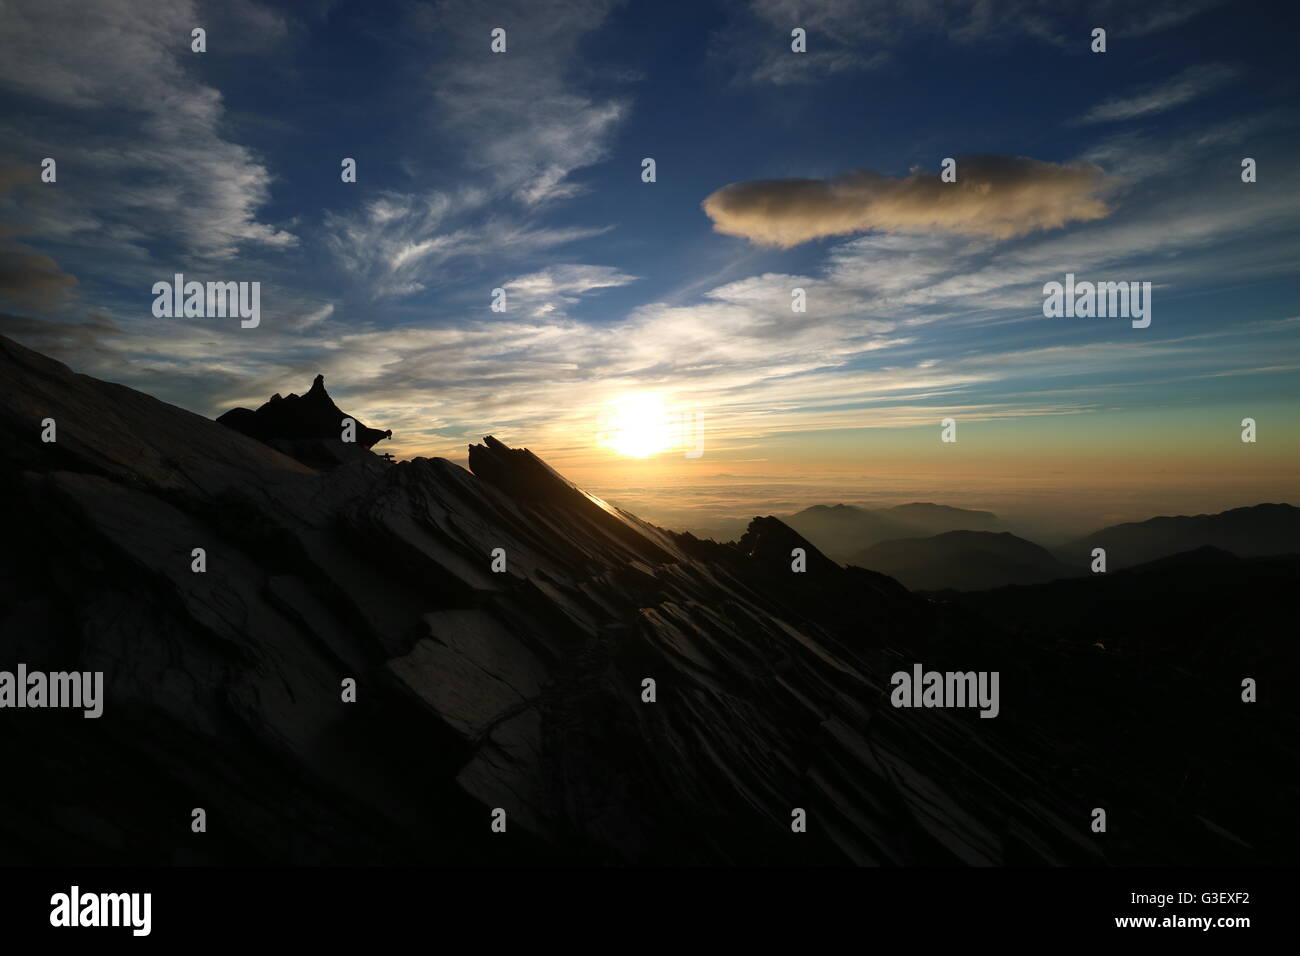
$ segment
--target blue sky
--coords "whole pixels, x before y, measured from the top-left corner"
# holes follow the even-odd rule
[[[570,472],[667,518],[679,512],[633,488],[736,487],[735,473],[770,489],[795,478],[807,489],[793,503],[830,495],[871,498],[892,474],[943,475],[938,420],[953,416],[964,429],[953,494],[1061,471],[1061,494],[1128,461],[1178,487],[1194,471],[1188,506],[1216,507],[1295,492],[1300,341],[1300,183],[1293,37],[1267,6],[1210,3],[886,2],[308,4],[62,3],[45,0],[0,9],[0,330],[92,373],[208,414],[307,386],[319,370],[344,408],[394,432],[393,451],[458,458],[485,433],[532,447]],[[700,461],[614,462],[596,438],[611,401],[646,391],[704,416],[708,449]],[[1153,324],[1137,330],[1121,319],[1044,319],[1042,285],[1069,272],[1087,280],[1152,282]],[[178,271],[193,279],[262,282],[262,323],[153,317],[151,286]],[[793,179],[839,183],[870,170],[870,199],[849,229],[829,223],[858,193],[837,191],[829,206],[810,206],[783,186],[751,186],[726,215],[701,204],[727,186]],[[973,169],[1005,172],[991,205],[928,192],[945,156]],[[703,496],[718,513],[786,500],[775,494]],[[1249,463],[1232,442],[1245,415],[1268,423]],[[57,158],[58,182],[39,183],[39,161]],[[341,158],[357,158],[358,183],[340,182]],[[767,241],[782,228],[808,238],[783,248]],[[1258,183],[1241,183],[1242,157],[1258,161]],[[1107,53],[1090,52],[1092,28],[1107,29]],[[190,52],[193,27],[207,29],[207,53]],[[507,29],[507,52],[489,51],[492,28]],[[808,53],[790,51],[792,28],[806,29]],[[790,312],[793,287],[806,289],[808,312]],[[657,182],[641,182],[642,158],[656,159]],[[489,311],[495,287],[507,290],[507,312]],[[1100,502],[1097,518],[1129,514]]]

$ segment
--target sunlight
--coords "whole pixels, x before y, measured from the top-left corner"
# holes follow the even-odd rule
[[[636,458],[645,458],[668,449],[672,442],[666,407],[659,395],[641,393],[625,395],[610,404],[601,440],[602,444],[624,456]]]

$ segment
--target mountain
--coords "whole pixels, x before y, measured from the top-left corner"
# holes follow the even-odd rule
[[[812,506],[782,520],[809,539],[831,557],[842,562],[848,561],[878,542],[895,539],[925,536],[956,530],[992,530],[998,526],[998,518],[990,512],[969,510],[927,503],[913,503],[886,508],[871,509],[845,504]]]
[[[997,526],[998,517],[991,512],[966,509],[930,503],[917,502],[895,506],[881,510],[882,515],[922,531],[941,533],[953,530],[987,530]]]
[[[1135,566],[1128,570],[1142,572],[1167,569],[1182,569],[1231,566],[1236,565],[1242,560],[1231,553],[1219,548],[1207,545],[1192,550],[1171,555]]]
[[[1006,532],[953,531],[929,537],[880,542],[854,556],[850,563],[888,574],[909,588],[922,591],[984,589],[1019,583],[1035,583],[1079,572],[1057,561],[1045,548]]]
[[[1261,504],[1238,508],[1211,515],[1155,517],[1146,521],[1114,525],[1085,536],[1059,549],[1057,554],[1068,563],[1087,568],[1092,550],[1099,547],[1105,549],[1108,569],[1118,569],[1206,546],[1221,549],[1241,557],[1300,553],[1300,508],[1285,504]]]
[[[0,707],[0,861],[46,863],[666,863],[1053,864],[1300,860],[1293,820],[1295,709],[1280,691],[1251,708],[1236,704],[1235,675],[1189,671],[1181,655],[1131,660],[911,593],[888,576],[835,563],[779,518],[756,517],[738,542],[721,544],[657,528],[578,489],[529,451],[488,438],[469,448],[470,471],[438,458],[387,463],[369,451],[313,467],[239,431],[119,385],[98,381],[0,337],[0,667],[103,673],[103,714]],[[936,671],[998,671],[1003,695],[996,720],[967,709],[891,707],[891,675],[919,664]],[[1252,622],[1271,609],[1285,622],[1294,589],[1280,579],[1250,592]],[[1174,773],[1146,774],[1152,765],[1195,764],[1208,784],[1187,791]],[[1190,733],[1164,733],[1189,708],[1205,711]],[[1260,637],[1257,673],[1286,651]],[[1091,808],[1106,805],[1113,832],[1091,833]],[[805,549],[808,570],[792,572],[791,551]],[[206,811],[207,832],[191,831],[193,809]],[[495,809],[506,812],[507,832],[491,831]],[[1224,753],[1232,758],[1230,777],[1213,776]],[[1206,631],[1194,639],[1214,650],[1220,635]]]

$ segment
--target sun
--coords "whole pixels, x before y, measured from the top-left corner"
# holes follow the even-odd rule
[[[634,458],[646,458],[668,449],[671,443],[671,430],[666,407],[658,395],[643,393],[625,395],[611,403],[607,410],[603,431],[603,444],[621,455]]]

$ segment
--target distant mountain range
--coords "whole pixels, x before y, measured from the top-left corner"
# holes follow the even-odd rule
[[[1071,575],[1075,570],[1063,564],[1044,548],[1007,532],[970,531],[951,531],[928,537],[884,541],[863,550],[848,563],[893,576],[910,589],[927,591],[946,589],[973,590],[997,587],[1008,584],[1033,583]]]
[[[1014,584],[1027,584],[1091,573],[1093,549],[1105,549],[1108,572],[1202,549],[1216,549],[1231,556],[1246,557],[1300,553],[1300,508],[1287,504],[1262,504],[1209,515],[1157,517],[1145,521],[1109,526],[1051,550],[1007,532],[994,530],[1001,522],[990,512],[919,503],[884,509],[869,509],[843,504],[813,506],[784,520],[837,561],[886,573],[914,590],[976,590]]]
[[[781,520],[816,544],[825,554],[843,563],[849,563],[872,545],[888,540],[921,537],[957,530],[988,531],[1001,530],[999,521],[995,514],[928,503],[913,503],[891,507],[874,509],[844,504],[813,506]]]
[[[1207,546],[1222,549],[1240,557],[1300,553],[1300,508],[1287,504],[1259,504],[1210,515],[1155,517],[1145,521],[1115,525],[1084,536],[1057,550],[1057,555],[1070,564],[1086,567],[1093,549],[1100,547],[1106,551],[1108,569],[1119,569]]]

